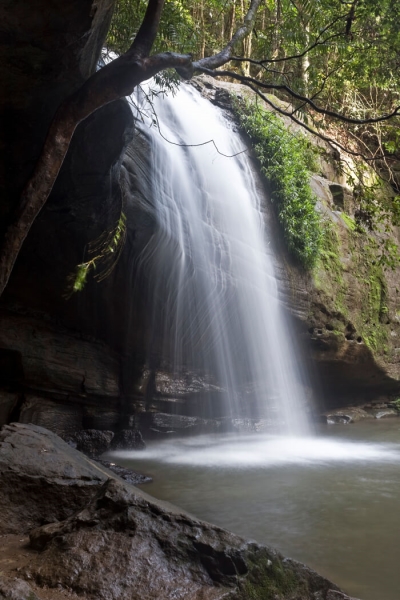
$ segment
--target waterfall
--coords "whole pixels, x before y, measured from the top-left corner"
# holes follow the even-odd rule
[[[177,375],[187,370],[208,374],[210,391],[223,391],[225,414],[233,416],[256,416],[284,423],[287,430],[298,432],[307,430],[303,392],[300,383],[300,372],[293,353],[287,326],[279,300],[279,291],[270,253],[259,196],[244,143],[222,111],[205,99],[190,85],[182,84],[174,97],[155,96],[153,100],[155,115],[146,109],[144,98],[140,98],[142,127],[149,139],[150,149],[152,195],[157,219],[157,229],[141,256],[139,269],[146,273],[149,286],[150,361],[166,362]]]

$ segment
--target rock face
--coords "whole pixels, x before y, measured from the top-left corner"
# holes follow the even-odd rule
[[[64,434],[84,428],[117,429],[121,413],[121,369],[119,352],[124,348],[125,326],[122,310],[119,324],[109,316],[115,313],[113,282],[109,281],[100,294],[98,283],[90,281],[82,297],[69,297],[78,265],[89,258],[86,249],[106,231],[112,231],[121,216],[123,200],[119,180],[122,154],[133,134],[133,118],[127,102],[117,101],[97,111],[78,127],[52,193],[43,211],[35,222],[19,256],[7,289],[0,301],[0,424],[13,419],[38,423]],[[0,9],[0,47],[2,84],[0,92],[0,123],[2,132],[0,146],[0,186],[3,201],[0,210],[0,237],[18,200],[22,189],[40,153],[43,141],[54,113],[60,102],[84,82],[95,70],[114,7],[114,1],[90,0],[48,3],[39,1],[32,4],[21,2],[5,2]]]
[[[30,560],[18,573],[34,584],[36,596],[41,599],[41,587],[46,587],[78,593],[80,598],[90,598],[122,600],[223,600],[264,600],[272,597],[277,600],[347,600],[337,587],[300,563],[284,558],[274,550],[243,539],[224,530],[200,521],[137,490],[94,463],[70,447],[54,434],[36,426],[14,424],[1,429],[0,436],[0,499],[3,534],[11,531],[20,535],[30,529]],[[14,581],[2,573],[0,577],[0,598],[24,598],[27,587],[23,580]]]
[[[119,431],[116,435],[112,441],[112,450],[141,450],[145,449],[145,444],[142,437],[140,431],[136,430],[128,430],[124,429]]]
[[[345,201],[346,212],[336,210],[332,200],[319,195],[320,207],[328,221],[330,229],[325,237],[323,251],[312,277],[304,275],[292,265],[288,266],[287,272],[290,282],[291,302],[295,302],[296,315],[303,324],[302,335],[308,342],[327,404],[334,407],[351,402],[361,403],[367,400],[396,398],[400,392],[399,376],[400,372],[400,356],[397,282],[400,274],[399,269],[385,271],[378,263],[374,246],[380,239],[354,231],[354,202]],[[391,233],[396,240],[397,231]]]
[[[113,0],[89,0],[49,3],[43,0],[28,4],[20,0],[6,0],[0,7],[0,27],[1,31],[0,54],[0,77],[3,84],[0,91],[1,142],[0,147],[1,166],[0,179],[2,202],[0,215],[2,227],[6,225],[8,216],[37,157],[55,110],[63,98],[79,86],[95,70],[99,55],[111,18],[114,4]]]

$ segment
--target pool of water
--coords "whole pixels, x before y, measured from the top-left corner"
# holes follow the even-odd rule
[[[198,517],[250,538],[277,548],[285,555],[304,562],[342,587],[346,592],[363,600],[400,600],[400,418],[321,428],[315,437],[284,437],[260,435],[232,436],[201,436],[193,438],[173,439],[151,444],[145,452],[118,452],[108,456],[116,462],[151,475],[155,481],[145,486],[146,492],[178,505]]]

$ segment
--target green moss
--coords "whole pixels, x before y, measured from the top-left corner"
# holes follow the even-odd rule
[[[374,238],[364,235],[353,253],[354,267],[354,274],[361,284],[363,292],[361,303],[358,313],[355,318],[355,323],[358,331],[364,342],[374,354],[388,354],[388,334],[385,325],[388,318],[388,309],[387,302],[388,296],[387,285],[382,265],[376,261],[376,242]]]
[[[320,218],[315,209],[316,199],[310,187],[310,171],[317,168],[314,151],[310,142],[304,135],[290,131],[279,117],[254,103],[248,102],[238,102],[234,100],[233,102],[240,124],[252,140],[255,153],[261,165],[261,171],[268,181],[272,192],[271,199],[275,208],[287,247],[292,256],[306,269],[311,269],[315,264],[319,254],[321,235]]]
[[[323,223],[323,234],[319,259],[313,274],[316,287],[324,293],[329,310],[340,314],[354,325],[356,331],[351,331],[351,340],[360,338],[375,355],[385,355],[389,353],[387,328],[385,326],[388,319],[387,286],[383,268],[380,262],[376,260],[376,239],[366,234],[359,233],[356,228],[349,227],[347,231],[347,238],[343,243],[336,223],[326,219]],[[353,285],[359,297],[357,307],[349,303],[347,285]],[[346,334],[343,327],[342,332],[335,324],[335,334],[340,335]],[[358,286],[351,282],[354,277],[358,282]],[[345,219],[353,221],[346,214]],[[342,261],[345,255],[347,264]]]
[[[81,264],[76,267],[75,279],[74,277],[72,288],[72,291],[75,292],[82,291],[85,285],[87,279],[88,271],[88,266],[85,264]]]
[[[398,412],[400,412],[400,398],[396,398],[395,400],[390,403],[390,406],[396,410]]]
[[[240,582],[239,587],[243,600],[283,600],[294,593],[298,593],[300,597],[306,596],[306,583],[297,577],[295,573],[283,565],[279,558],[273,557],[262,556],[253,561],[248,560],[249,571],[246,577]]]
[[[347,309],[345,302],[346,289],[343,274],[343,265],[341,259],[341,242],[336,224],[326,218],[322,223],[323,229],[323,233],[321,239],[321,247],[317,263],[313,273],[315,286],[319,289],[323,290],[331,299],[333,304],[332,311],[346,315]]]
[[[343,211],[340,216],[347,226],[351,231],[355,231],[357,227],[355,220],[345,213]]]
[[[315,200],[309,186],[310,170],[315,170],[315,155],[310,149],[310,141],[303,137],[292,133],[277,116],[254,104],[242,103],[235,107],[241,125],[251,138],[255,152],[261,164],[261,170],[270,183],[272,198],[288,249],[301,264],[312,272],[314,283],[318,291],[319,300],[337,322],[331,323],[333,334],[338,337],[345,336],[348,341],[363,341],[376,356],[389,354],[389,349],[387,325],[388,317],[387,287],[384,269],[389,267],[394,268],[398,265],[398,248],[389,235],[371,232],[343,211],[340,216],[346,228],[327,217],[320,218],[315,211]],[[369,186],[369,193],[375,197],[377,186]]]
[[[379,267],[372,270],[366,284],[366,292],[361,309],[361,314],[362,320],[360,324],[359,329],[364,341],[371,350],[376,353],[387,353],[387,331],[383,326],[387,313],[386,298],[387,294],[386,285],[381,269]]]

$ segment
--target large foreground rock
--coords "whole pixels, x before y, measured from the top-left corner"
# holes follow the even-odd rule
[[[15,423],[0,429],[0,535],[9,534],[27,533],[34,527],[66,518],[87,503],[108,478],[108,472],[96,463],[88,460],[79,452],[72,448],[56,435],[45,429],[37,426]]]
[[[272,549],[245,540],[220,528],[200,521],[165,503],[159,502],[113,475],[70,447],[54,434],[37,426],[13,424],[0,431],[0,502],[2,532],[23,533],[34,526],[30,533],[30,560],[18,573],[18,577],[26,578],[40,599],[40,588],[66,589],[82,598],[94,598],[104,600],[325,600],[347,599],[337,587],[300,563],[284,558]],[[0,598],[13,598],[9,589],[13,581],[20,589],[22,584],[7,575],[8,596],[0,590]]]

